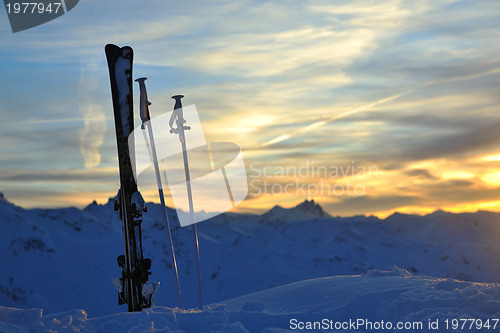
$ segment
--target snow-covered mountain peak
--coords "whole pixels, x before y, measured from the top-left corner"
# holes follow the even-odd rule
[[[3,193],[4,192],[0,192],[0,202],[9,202],[5,197]]]
[[[280,206],[276,205],[270,210],[262,215],[263,219],[270,221],[284,222],[297,221],[316,219],[330,218],[331,216],[326,213],[319,204],[315,203],[314,200],[304,200],[303,202],[292,208],[284,208]]]
[[[305,213],[312,213],[312,214],[322,218],[327,216],[326,215],[328,214],[325,213],[320,205],[314,202],[314,200],[305,200],[305,201],[295,207],[295,210],[299,210]]]
[[[267,212],[264,214],[273,213],[277,213],[286,211],[287,209],[284,208],[278,205],[276,205]]]
[[[434,217],[440,217],[442,218],[456,215],[456,214],[449,212],[447,212],[441,209],[439,209],[435,211],[432,213],[427,215]]]

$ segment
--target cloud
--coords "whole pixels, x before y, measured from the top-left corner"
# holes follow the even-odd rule
[[[499,14],[494,1],[423,0],[414,2],[390,0],[297,2],[291,7],[289,2],[217,1],[197,1],[175,4],[162,1],[136,2],[86,0],[64,17],[21,34],[6,34],[0,38],[2,72],[7,77],[1,93],[4,124],[2,130],[2,174],[12,177],[9,187],[39,180],[46,186],[59,183],[57,173],[47,174],[56,162],[60,169],[88,168],[97,172],[103,168],[116,168],[116,152],[113,119],[107,72],[103,47],[108,42],[133,45],[135,52],[135,74],[148,76],[151,112],[156,115],[172,108],[170,96],[175,92],[185,93],[187,104],[196,103],[208,140],[238,142],[249,160],[298,166],[307,160],[322,164],[360,163],[377,165],[382,172],[377,178],[365,180],[369,197],[363,199],[322,197],[320,202],[329,202],[332,210],[349,214],[407,207],[436,207],[461,193],[459,200],[490,200],[493,185],[484,183],[484,174],[497,168],[471,159],[498,152],[499,100],[497,92],[500,62],[497,55],[498,48]],[[298,202],[296,198],[268,196],[252,199],[255,208],[268,207],[280,201]],[[115,177],[109,172],[92,181],[93,186],[108,186]],[[76,177],[61,172],[61,181],[78,184],[91,173]],[[469,179],[455,179],[461,172],[475,175]],[[35,165],[43,167],[38,179]],[[482,199],[479,193],[491,193]]]
[[[421,198],[417,196],[399,195],[379,195],[375,196],[366,196],[348,197],[343,199],[338,202],[329,203],[327,202],[321,205],[332,215],[339,215],[343,216],[350,215],[356,215],[369,214],[373,212],[384,211],[394,209],[403,206],[412,205],[419,202]]]
[[[435,179],[435,178],[428,170],[424,169],[411,169],[404,172],[406,175],[414,177],[418,177],[430,179]]]
[[[25,171],[11,170],[2,172],[0,179],[3,182],[15,182],[38,183],[42,182],[77,183],[114,183],[114,180],[110,180],[116,175],[118,168],[114,168],[91,170],[37,170]]]
[[[336,115],[321,119],[315,121],[289,133],[281,135],[265,142],[261,145],[265,147],[270,146],[298,135],[311,131],[335,121],[355,114],[361,112],[371,111],[379,106],[396,101],[399,99],[420,89],[442,84],[445,83],[452,83],[454,82],[472,80],[486,76],[495,75],[500,73],[500,68],[493,68],[493,69],[478,73],[468,75],[451,77],[447,78],[432,80],[419,84],[409,89],[380,99],[371,103],[354,108]]]
[[[84,125],[83,129],[79,131],[80,152],[84,158],[85,168],[94,168],[100,164],[101,160],[99,149],[103,143],[106,132],[106,116],[102,106],[95,101],[95,92],[100,86],[93,74],[98,66],[96,62],[89,62],[82,66],[78,92],[79,92],[79,111],[84,118]]]
[[[487,125],[472,126],[466,129],[458,130],[453,133],[447,133],[441,134],[437,132],[425,136],[417,137],[410,135],[400,135],[396,138],[380,138],[380,142],[376,143],[378,147],[386,147],[382,150],[384,158],[394,161],[406,162],[422,160],[427,160],[439,158],[460,158],[468,154],[481,152],[482,150],[496,148],[500,142],[500,134],[497,129],[500,125],[500,120],[491,124]]]

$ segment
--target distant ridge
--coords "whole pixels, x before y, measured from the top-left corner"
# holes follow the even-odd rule
[[[286,215],[288,220],[295,221],[306,219],[354,218],[362,216],[364,217],[390,221],[402,218],[438,217],[453,216],[468,214],[486,213],[496,214],[500,211],[486,210],[455,212],[446,211],[442,209],[438,209],[432,212],[421,215],[417,213],[408,213],[395,211],[390,215],[384,218],[379,218],[372,214],[343,216],[337,215],[335,217],[329,214],[317,203],[313,199],[309,200],[306,199],[293,208],[284,208],[278,205],[275,206],[263,214],[248,212],[227,212],[222,215],[239,215],[254,216],[272,220],[283,220],[282,214]],[[108,210],[114,214],[113,205],[114,207],[114,198],[110,197],[106,203],[98,203],[95,199],[86,206],[81,208],[76,208],[83,211],[104,210]],[[13,202],[7,199],[3,192],[0,191],[0,202],[5,202],[24,210],[39,209],[62,209],[71,207],[25,207],[21,205],[17,205]],[[147,202],[147,204],[152,206],[160,204],[153,202]],[[176,209],[167,205],[168,209],[176,212]],[[182,213],[187,213],[181,210]]]
[[[303,202],[292,208],[284,208],[278,205],[274,206],[271,210],[261,215],[262,219],[265,221],[287,222],[294,221],[299,221],[315,219],[319,219],[332,218],[329,214],[327,214],[319,204],[314,202],[314,200],[304,200]]]

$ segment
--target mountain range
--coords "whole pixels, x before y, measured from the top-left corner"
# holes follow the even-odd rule
[[[372,216],[337,217],[329,216],[316,202],[306,200],[295,207],[288,209],[277,206],[262,215],[225,213],[198,224],[204,304],[214,303],[295,282],[332,276],[361,275],[373,270],[392,270],[395,265],[417,276],[429,276],[479,282],[497,282],[500,270],[500,213],[484,212],[455,214],[439,211],[423,216],[396,213],[383,220]],[[85,309],[92,316],[116,313],[127,309],[118,306],[116,292],[110,280],[121,275],[115,258],[123,252],[123,239],[120,220],[113,210],[113,201],[103,204],[93,203],[84,208],[25,209],[11,203],[1,195],[0,200],[0,264],[0,305],[19,308],[42,308],[49,313],[72,309]],[[162,283],[155,299],[158,305],[173,307],[177,305],[168,258],[164,225],[159,204],[148,203],[149,211],[143,215],[143,245],[145,256],[152,259],[151,280]],[[179,226],[175,210],[168,208],[179,269],[182,292],[185,306],[196,307],[196,283],[194,275],[194,258],[190,230]]]

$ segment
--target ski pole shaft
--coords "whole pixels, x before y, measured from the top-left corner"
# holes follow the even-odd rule
[[[167,232],[167,237],[170,249],[173,275],[174,283],[176,291],[177,299],[180,308],[183,308],[178,271],[175,255],[171,233],[170,229],[170,225],[167,212],[161,180],[159,168],[153,134],[152,127],[150,121],[147,124],[147,125],[150,138],[152,154],[154,162],[155,173],[156,175],[158,187],[158,191],[162,208],[162,212],[163,218],[166,224]]]
[[[171,129],[171,133],[175,133],[179,135],[179,139],[181,143],[182,149],[187,191],[189,206],[189,212],[191,223],[191,227],[193,238],[193,245],[195,253],[195,263],[197,279],[198,299],[199,309],[203,310],[202,290],[199,248],[198,234],[195,222],[193,202],[191,184],[189,168],[185,135],[185,129],[189,130],[190,126],[184,126],[186,120],[183,118],[181,98],[185,97],[181,95],[176,95],[171,97],[176,101],[175,104],[173,113],[170,122],[170,126],[172,127],[174,120],[176,121],[177,129]]]
[[[148,101],[145,83],[146,78],[140,78],[135,81],[139,82],[140,88],[141,102],[140,106],[141,110],[142,128],[147,127],[149,136],[151,155],[153,161],[157,183],[158,191],[160,199],[162,213],[164,222],[166,226],[166,233],[169,249],[170,249],[173,278],[178,303],[180,308],[183,308],[178,272],[174,248],[173,245],[169,220],[165,203],[163,190],[155,144],[152,126],[148,107],[151,103]]]
[[[199,245],[197,229],[195,221],[193,204],[191,184],[189,169],[185,140],[181,142],[182,146],[185,173],[187,190],[188,199],[189,205],[189,214],[190,216],[193,239],[193,243],[195,254],[195,263],[197,280],[199,309],[203,311],[203,304],[202,297],[200,260],[199,251]]]

